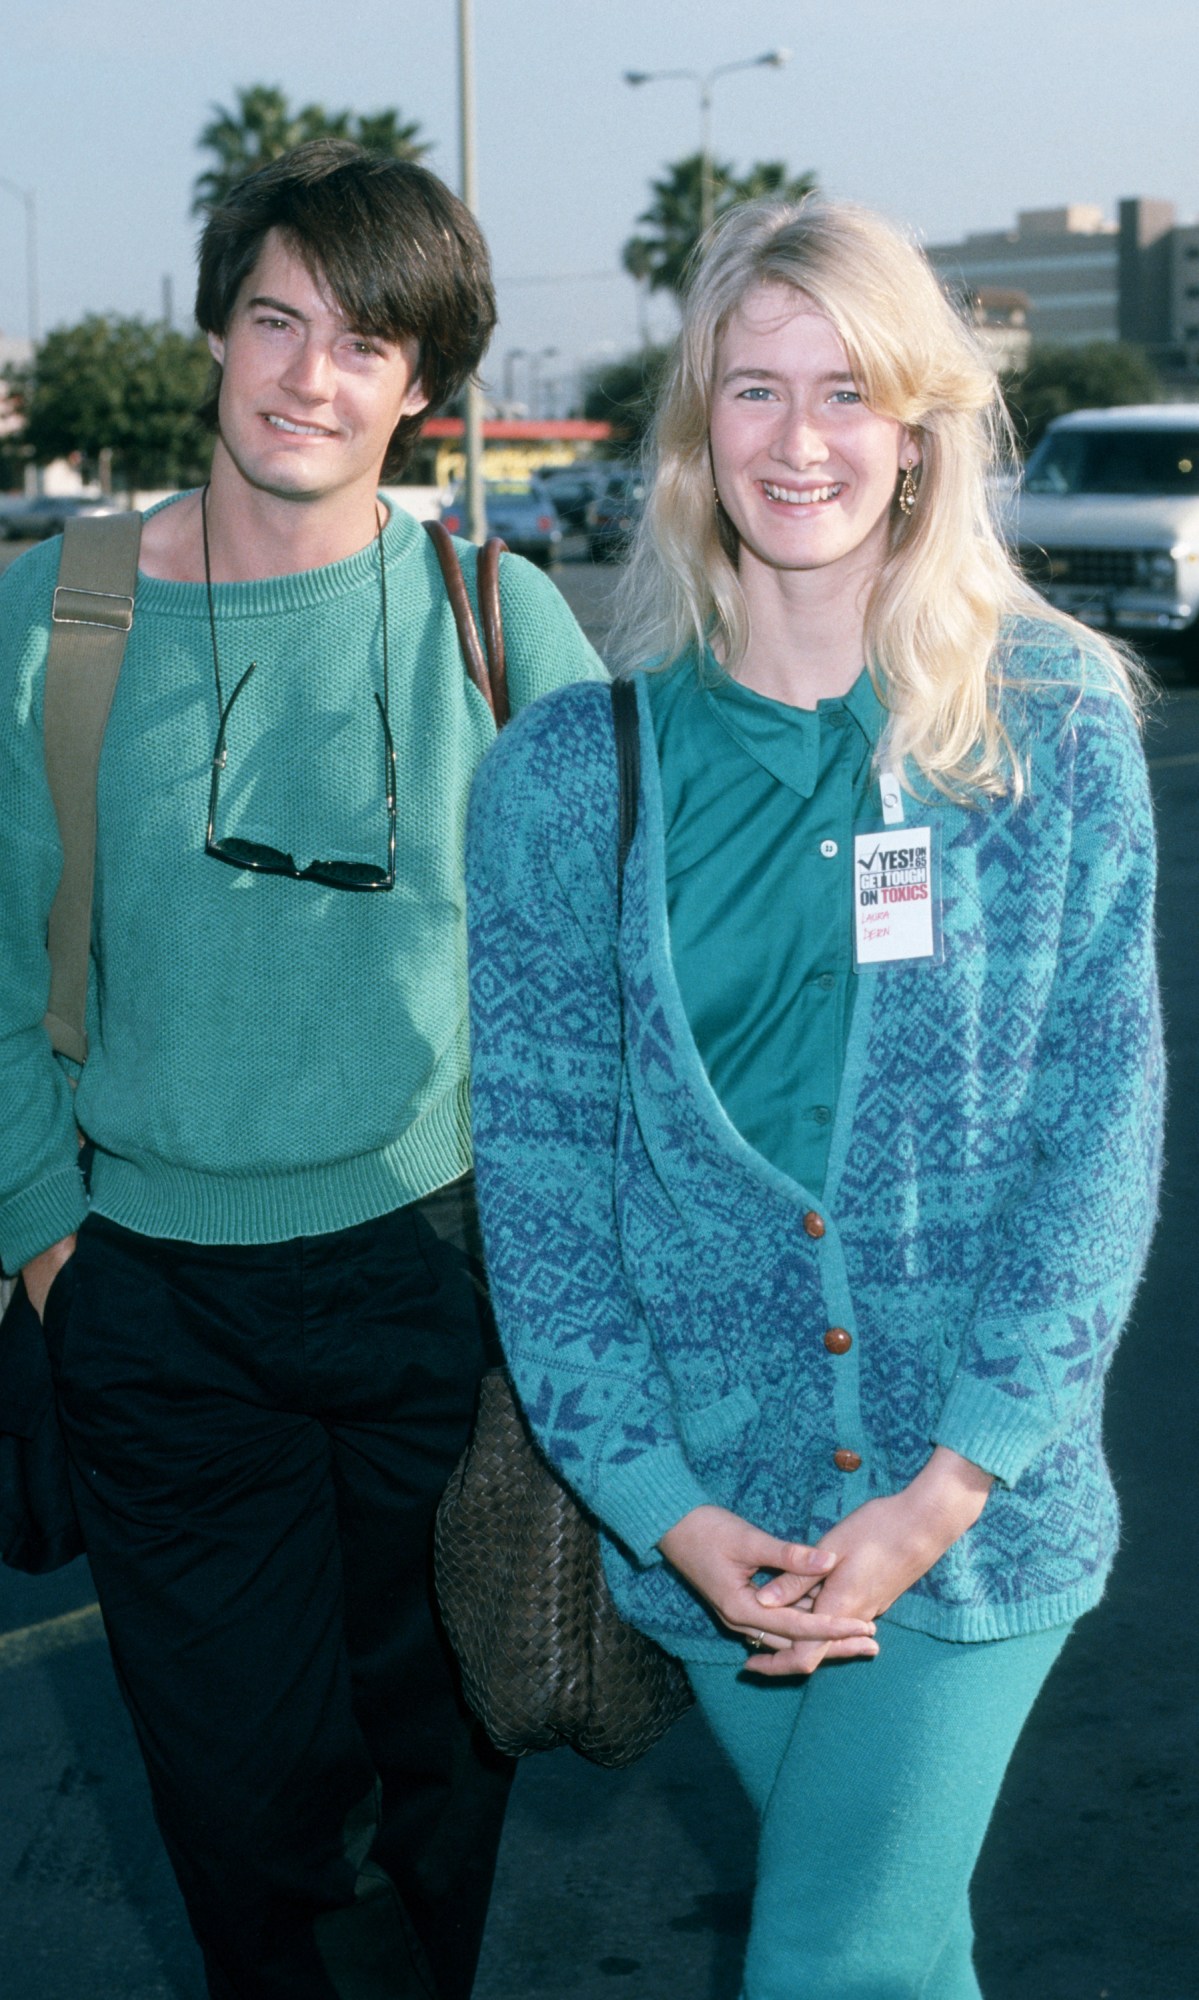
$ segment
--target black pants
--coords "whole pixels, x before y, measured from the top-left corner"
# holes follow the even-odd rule
[[[93,1216],[49,1297],[46,1320],[80,1520],[120,1683],[148,1771],[158,1820],[219,2000],[379,2000],[409,1993],[465,2000],[473,1979],[511,1772],[464,1711],[431,1600],[431,1528],[438,1497],[466,1440],[491,1327],[472,1241],[473,1203],[469,1179],[371,1224],[265,1247],[203,1247],[141,1237]]]

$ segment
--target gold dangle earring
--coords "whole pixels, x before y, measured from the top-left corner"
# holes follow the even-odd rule
[[[916,506],[918,488],[913,476],[914,468],[910,463],[904,469],[903,479],[898,494],[898,503],[900,510],[905,517],[910,517]]]

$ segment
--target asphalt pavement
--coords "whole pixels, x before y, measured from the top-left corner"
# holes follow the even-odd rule
[[[1168,1163],[1161,1223],[1146,1284],[1113,1368],[1107,1437],[1125,1512],[1125,1544],[1105,1603],[1079,1625],[1017,1751],[977,1878],[978,1966],[986,2000],[1199,2000],[1199,1677],[1195,1447],[1199,1426],[1199,1312],[1193,1266],[1199,1199],[1199,691],[1175,686],[1162,698],[1148,738],[1162,849],[1161,946],[1172,1077]],[[0,1997],[13,2000],[204,2000],[200,1966],[152,1821],[145,1784],[120,1702],[83,1561],[46,1580],[0,1575]],[[602,1773],[565,1751],[521,1764],[506,1832],[475,2000],[676,2000],[733,2000],[752,1873],[753,1824],[736,1784],[694,1713],[631,1772]],[[558,579],[595,638],[603,638],[616,573],[568,563]]]

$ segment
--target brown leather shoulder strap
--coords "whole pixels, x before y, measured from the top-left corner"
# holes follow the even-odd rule
[[[498,730],[509,719],[510,705],[508,696],[498,578],[499,558],[507,546],[497,537],[485,543],[478,557],[477,584],[486,645],[485,653],[453,539],[441,522],[429,520],[424,523],[437,554],[456,626],[466,671],[490,707]]]
[[[499,583],[500,557],[506,546],[497,536],[486,541],[480,552],[477,567],[477,592],[487,654],[489,675],[493,696],[493,710],[498,728],[502,728],[510,718],[511,709],[507,680],[505,651]]]

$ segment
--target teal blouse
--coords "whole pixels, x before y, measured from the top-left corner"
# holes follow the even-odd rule
[[[872,755],[886,716],[865,670],[847,695],[806,710],[764,697],[731,680],[709,655],[701,674],[690,656],[646,681],[662,778],[668,911],[674,967],[688,1021],[713,1087],[736,1128],[769,1161],[816,1194],[822,1191],[856,985],[852,943],[853,823],[872,809]]]

